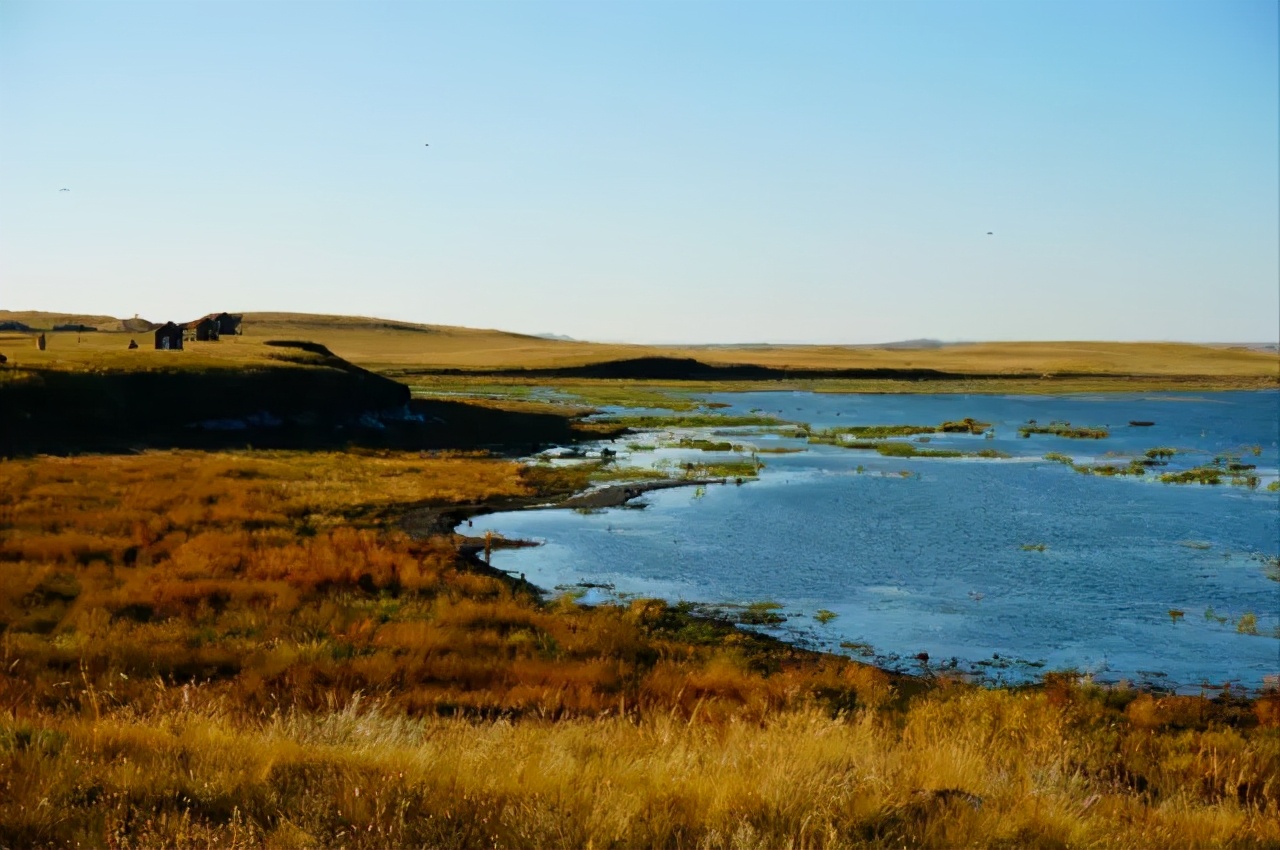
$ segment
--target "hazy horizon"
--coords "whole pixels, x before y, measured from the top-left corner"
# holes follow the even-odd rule
[[[214,310],[309,312],[569,336],[581,340],[676,344],[870,344],[903,341],[1174,341],[1224,344],[1280,341],[1280,66],[1275,2],[803,3],[38,3],[0,2],[0,308],[186,320]]]
[[[782,340],[755,340],[743,339],[724,342],[709,342],[697,340],[675,340],[659,343],[635,342],[631,340],[572,336],[549,331],[534,332],[518,331],[497,327],[485,327],[470,325],[445,325],[472,330],[508,333],[569,342],[652,345],[674,347],[706,347],[729,348],[767,346],[917,347],[1029,342],[1034,343],[1114,343],[1190,344],[1214,347],[1233,346],[1271,349],[1280,347],[1280,334],[1274,339],[1193,341],[1174,339],[1127,340],[1071,339],[1048,339],[1044,340],[952,338],[948,339],[915,337],[911,338],[880,339],[854,343],[825,340],[794,341]],[[169,321],[180,323],[196,318],[171,317],[160,319],[146,315],[116,316],[85,311],[11,310],[0,308],[0,315],[32,312],[72,316],[101,316],[119,320],[138,318],[157,324]],[[223,312],[245,315],[286,312],[301,316],[335,317],[382,322],[399,322],[424,325],[440,325],[432,322],[421,323],[385,316],[308,313],[293,311],[252,311],[228,310]]]

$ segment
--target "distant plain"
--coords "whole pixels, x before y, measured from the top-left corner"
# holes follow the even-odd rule
[[[1211,346],[1172,342],[1148,343],[1071,341],[955,343],[924,347],[827,345],[657,346],[558,340],[491,330],[407,323],[373,318],[253,312],[244,314],[243,335],[212,343],[188,343],[183,360],[228,364],[265,358],[262,342],[273,339],[302,339],[322,343],[339,356],[360,366],[395,377],[408,377],[437,370],[489,371],[507,369],[561,368],[643,357],[691,358],[710,365],[750,364],[781,369],[921,369],[975,376],[1001,376],[1001,391],[1009,391],[1004,381],[1036,382],[1039,392],[1089,390],[1114,380],[1116,389],[1191,388],[1195,387],[1256,388],[1280,385],[1280,355],[1254,346]],[[178,362],[170,354],[154,352],[150,333],[120,331],[120,319],[102,316],[0,311],[0,324],[16,321],[35,329],[78,323],[100,329],[94,332],[50,331],[47,351],[36,352],[29,333],[0,332],[0,349],[14,366],[132,368],[141,359],[164,357],[165,366]],[[889,391],[934,391],[926,386],[888,387]],[[130,338],[138,340],[140,351],[125,351]]]

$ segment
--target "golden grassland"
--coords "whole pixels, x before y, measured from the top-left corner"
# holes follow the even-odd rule
[[[217,342],[188,342],[182,351],[156,351],[152,334],[59,332],[46,334],[46,351],[37,350],[30,335],[0,332],[0,350],[8,359],[6,371],[32,370],[85,371],[89,372],[179,370],[184,371],[284,367],[307,357],[307,353],[264,345],[266,338],[233,337]],[[139,349],[130,350],[126,347],[131,339],[139,343]]]
[[[383,369],[424,367],[476,369],[543,368],[582,365],[610,360],[649,356],[690,357],[714,365],[751,364],[783,368],[914,368],[966,373],[1040,375],[1067,372],[1107,375],[1194,376],[1280,380],[1280,360],[1275,353],[1174,343],[1067,342],[1034,343],[988,343],[952,345],[934,349],[903,349],[816,345],[728,347],[623,345],[550,340],[502,332],[431,326],[421,331],[371,327],[339,321],[296,324],[292,314],[247,314],[245,335],[267,337],[304,329],[310,338],[324,343],[341,356],[367,368]]]
[[[404,323],[380,319],[284,313],[246,313],[242,336],[211,343],[190,343],[184,353],[148,351],[152,335],[115,332],[48,334],[50,351],[36,353],[29,336],[0,333],[0,351],[24,365],[52,361],[68,363],[96,358],[113,365],[159,358],[173,361],[179,358],[207,357],[234,361],[262,356],[261,342],[268,339],[304,339],[322,343],[339,356],[368,369],[393,372],[446,368],[474,370],[565,367],[647,356],[690,357],[714,365],[751,364],[780,368],[840,369],[847,368],[931,369],[956,373],[1025,376],[1031,378],[1066,373],[1104,377],[1145,376],[1148,380],[1166,378],[1224,379],[1231,385],[1273,386],[1280,382],[1280,359],[1275,352],[1174,343],[1076,342],[1010,342],[959,344],[917,349],[811,345],[747,346],[651,346],[551,340],[500,331]],[[38,327],[87,317],[0,311],[0,320],[13,319]],[[136,338],[143,349],[129,353],[123,350],[129,338]],[[914,384],[906,384],[902,389],[917,391]]]
[[[244,452],[26,458],[0,462],[0,842],[6,846],[215,847],[853,847],[857,846],[1182,847],[1280,845],[1280,696],[1162,696],[1092,686],[1062,675],[1035,689],[986,690],[952,682],[898,678],[847,659],[807,653],[700,620],[655,600],[584,609],[565,597],[546,603],[458,557],[452,535],[413,540],[392,521],[406,507],[546,498],[582,485],[580,478],[481,456],[392,452]]]

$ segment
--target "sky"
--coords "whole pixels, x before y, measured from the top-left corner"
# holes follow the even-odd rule
[[[1014,2],[256,2],[0,2],[0,307],[184,321],[212,311],[291,311],[358,315],[604,340],[661,343],[873,343],[907,339],[1275,341],[1280,337],[1280,31],[1275,0]]]

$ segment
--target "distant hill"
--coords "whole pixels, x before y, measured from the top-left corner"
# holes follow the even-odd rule
[[[907,350],[936,349],[944,347],[947,343],[934,339],[923,338],[880,344],[875,347],[893,350]]]
[[[121,320],[114,317],[101,315],[60,313],[37,311],[16,311],[0,310],[0,328],[9,323],[16,323],[24,326],[32,331],[51,331],[56,327],[72,327],[85,326],[101,331],[121,331],[126,329]],[[147,323],[149,329],[152,323]]]
[[[1275,353],[1280,352],[1280,343],[1272,342],[1254,342],[1252,343],[1208,343],[1206,347],[1219,348],[1241,351],[1249,351],[1268,352]]]
[[[241,314],[246,325],[250,323],[256,326],[281,326],[300,329],[309,328],[359,330],[389,330],[419,333],[438,333],[439,328],[427,325],[372,317],[346,316],[284,312],[249,312]]]
[[[136,317],[130,319],[126,319],[121,321],[122,330],[133,333],[143,333],[151,331],[158,327],[161,323],[154,323],[148,320]]]
[[[424,324],[370,317],[281,312],[248,312],[243,315],[242,336],[191,344],[190,352],[226,357],[271,340],[303,340],[320,343],[344,360],[411,384],[415,375],[454,370],[481,373],[514,369],[529,370],[566,369],[613,362],[625,363],[649,358],[688,359],[708,367],[765,367],[769,370],[803,370],[812,374],[842,371],[894,370],[1030,378],[1073,376],[1194,380],[1197,386],[1276,386],[1278,371],[1274,349],[1244,344],[1213,346],[1180,343],[1069,341],[1011,342],[945,342],[921,338],[871,345],[647,345],[585,342],[556,335],[535,336],[498,330]],[[126,323],[112,317],[57,313],[0,311],[0,322],[18,322],[36,330],[49,330],[55,325],[83,324],[104,331],[124,331]],[[128,340],[115,333],[83,334],[51,334],[47,357],[57,357],[73,345],[80,349],[123,350]],[[35,357],[35,350],[19,340],[7,341],[0,333],[0,350],[13,362]],[[174,321],[187,321],[197,316],[175,316]],[[207,305],[210,311],[224,307],[215,302]]]

